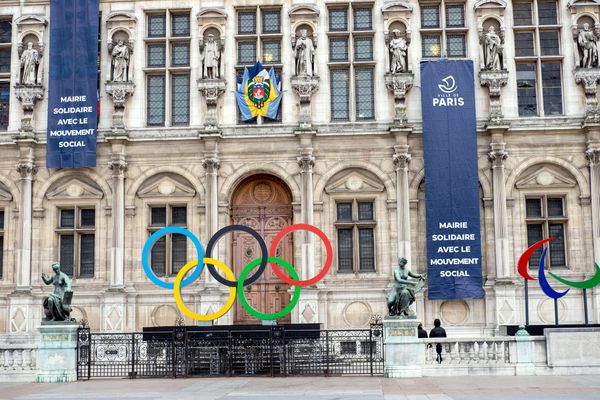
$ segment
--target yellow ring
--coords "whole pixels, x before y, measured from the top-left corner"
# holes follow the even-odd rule
[[[222,316],[229,311],[235,301],[236,295],[236,287],[231,287],[229,298],[223,307],[219,310],[211,314],[205,315],[198,314],[188,309],[184,303],[181,296],[181,282],[185,274],[192,268],[198,264],[198,258],[185,264],[178,273],[174,282],[174,290],[173,292],[176,303],[180,311],[190,318],[201,321],[212,321]],[[234,281],[235,277],[232,271],[221,261],[211,258],[204,258],[203,263],[209,263],[215,266],[225,273],[227,279]]]

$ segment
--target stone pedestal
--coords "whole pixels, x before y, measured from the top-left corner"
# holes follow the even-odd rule
[[[581,84],[584,88],[586,108],[585,111],[585,118],[584,123],[588,124],[593,123],[600,123],[600,112],[598,109],[598,101],[596,95],[597,87],[600,82],[600,68],[577,68],[575,71],[575,77],[576,83]]]
[[[301,129],[312,130],[311,101],[311,97],[318,91],[319,83],[319,77],[317,76],[299,75],[301,76],[293,76],[291,80],[291,85],[293,90],[299,97],[300,108],[299,123]]]
[[[58,324],[41,325],[38,329],[40,336],[40,343],[38,353],[36,382],[40,383],[54,383],[73,382],[77,380],[76,360],[77,342],[77,335],[78,323],[56,323]]]
[[[384,376],[391,378],[422,377],[422,367],[425,362],[425,345],[422,339],[418,339],[417,328],[421,321],[414,319],[402,319],[388,316],[383,320],[384,332],[385,354]]]
[[[219,128],[217,109],[218,99],[226,91],[226,81],[223,79],[199,79],[197,82],[200,93],[205,97],[206,105],[206,119],[204,123],[204,132],[218,132]]]
[[[534,362],[535,356],[535,346],[534,339],[529,336],[515,336],[516,344],[517,361],[516,366],[516,375],[535,375],[535,366]]]
[[[135,85],[131,82],[107,82],[105,88],[108,95],[112,98],[114,109],[112,127],[112,132],[108,135],[119,136],[126,136],[126,128],[124,122],[125,105],[127,98],[133,95],[135,90]]]
[[[501,88],[507,84],[509,74],[507,70],[482,70],[479,75],[480,79],[480,85],[488,87],[489,103],[489,113],[488,126],[504,125],[504,119],[502,110],[501,95]]]
[[[25,85],[17,84],[14,88],[16,97],[21,101],[23,114],[19,136],[21,138],[33,138],[34,136],[33,115],[36,102],[43,99],[44,95],[44,88],[40,85]]]
[[[402,128],[407,126],[408,122],[406,111],[406,96],[412,87],[413,85],[414,75],[411,71],[403,73],[387,73],[385,76],[385,82],[388,89],[394,95],[395,107],[395,113],[393,123],[391,128]]]

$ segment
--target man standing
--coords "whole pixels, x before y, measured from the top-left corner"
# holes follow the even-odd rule
[[[220,53],[218,44],[215,42],[213,34],[209,33],[207,36],[207,43],[200,43],[201,49],[201,60],[203,64],[203,77],[207,79],[215,79],[219,78],[219,73]]]
[[[443,338],[447,337],[445,329],[441,327],[441,324],[440,319],[435,319],[434,322],[434,327],[430,332],[429,337],[432,338]],[[437,355],[436,360],[440,364],[443,360],[441,353],[442,353],[442,347],[440,343],[436,344],[436,351]]]
[[[32,42],[28,42],[28,48],[22,53],[21,58],[21,66],[22,70],[21,81],[20,83],[24,85],[37,85],[37,67],[39,63],[39,58],[38,51],[33,48]]]

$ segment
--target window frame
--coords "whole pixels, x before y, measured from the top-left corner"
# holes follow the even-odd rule
[[[375,197],[369,196],[361,197],[343,198],[338,198],[333,201],[334,205],[335,220],[334,224],[336,245],[335,245],[337,269],[336,270],[338,274],[353,274],[378,273],[377,262],[377,231],[376,205],[377,201]],[[339,264],[339,240],[338,231],[341,229],[352,229],[352,270],[341,270]],[[360,246],[360,229],[371,229],[373,233],[372,243],[373,251],[373,269],[361,269]],[[372,206],[373,220],[359,220],[359,203],[370,203]],[[351,203],[351,220],[339,220],[337,212],[338,210],[338,204],[346,204]]]
[[[519,80],[516,75],[517,91],[517,112],[520,117],[529,117],[560,116],[565,115],[565,97],[563,61],[564,57],[563,50],[561,44],[562,29],[559,2],[558,0],[555,3],[557,7],[556,24],[540,24],[540,17],[539,13],[538,2],[545,2],[538,0],[520,0],[513,3],[516,4],[531,4],[531,24],[527,25],[516,25],[513,14],[513,33],[515,37],[521,33],[533,33],[533,55],[517,56],[516,41],[515,44],[515,54],[514,58],[515,66],[515,72],[519,64],[535,64],[535,70],[536,114],[522,114],[519,105]],[[545,111],[544,101],[544,88],[543,83],[542,64],[555,63],[559,64],[560,79],[561,113],[549,114]],[[542,55],[542,48],[540,34],[542,32],[557,32],[558,38],[558,54],[546,55]]]
[[[6,126],[2,126],[0,123],[0,131],[7,131],[10,121],[11,95],[11,82],[12,60],[12,37],[14,33],[14,26],[12,16],[0,16],[0,22],[9,22],[11,26],[10,37],[11,35],[11,40],[7,42],[0,42],[0,49],[8,49],[9,59],[8,64],[9,68],[7,72],[0,72],[0,85],[6,85],[8,90],[7,106],[6,117]]]
[[[538,195],[540,194],[531,193],[524,196],[525,235],[528,231],[528,226],[533,225],[542,225],[542,238],[550,238],[549,229],[550,224],[563,224],[563,241],[564,265],[553,266],[551,260],[551,245],[545,243],[543,247],[547,249],[547,253],[545,263],[545,269],[550,270],[553,268],[569,268],[568,241],[568,226],[569,218],[567,210],[567,193],[547,194]],[[561,199],[563,216],[550,216],[548,212],[548,199]],[[537,217],[531,217],[527,215],[527,200],[540,200],[541,204],[541,216]],[[529,241],[526,237],[526,242],[530,245]]]
[[[188,203],[175,201],[176,202],[168,203],[153,202],[147,204],[148,216],[148,222],[145,229],[147,237],[150,237],[152,234],[161,229],[170,226],[177,226],[186,229],[189,227],[190,213],[190,206]],[[157,276],[166,277],[172,277],[176,276],[179,270],[174,273],[172,252],[173,246],[172,234],[168,234],[163,236],[165,239],[165,275],[160,275],[153,271]],[[166,208],[165,225],[160,224],[152,225],[152,210],[156,208]],[[185,225],[173,223],[173,209],[178,207],[186,207],[186,223]],[[152,266],[152,247],[150,250],[149,265]],[[189,252],[187,241],[186,244],[186,253]],[[183,266],[183,265],[179,266],[180,270]]]
[[[97,232],[98,218],[98,210],[95,204],[85,204],[83,205],[61,205],[57,206],[57,221],[55,229],[56,238],[58,244],[57,249],[58,253],[56,258],[61,265],[62,263],[61,254],[62,252],[61,237],[69,235],[73,236],[73,267],[71,279],[94,279],[96,275],[97,259],[98,254],[97,250],[98,238]],[[94,235],[93,253],[93,274],[89,275],[82,275],[81,270],[81,235]],[[84,210],[94,210],[94,226],[84,226],[81,224],[82,220],[81,213]],[[62,227],[62,212],[67,210],[73,210],[74,214],[73,227]]]
[[[187,75],[190,83],[192,76],[192,58],[193,54],[191,46],[192,32],[193,27],[190,9],[164,9],[147,11],[145,15],[145,52],[144,71],[146,76],[145,83],[146,96],[145,105],[145,123],[147,127],[165,127],[190,126],[191,114],[191,102],[192,96],[191,85],[188,94],[187,104],[188,110],[186,123],[174,123],[174,106],[173,79],[175,75]],[[150,123],[150,115],[149,76],[164,76],[163,106],[164,116],[161,123]],[[150,66],[149,62],[148,49],[154,45],[163,45],[165,54],[163,66]],[[173,60],[174,46],[183,44],[188,46],[188,65],[174,64]],[[150,35],[150,19],[155,16],[165,16],[164,36]],[[173,19],[181,16],[187,16],[189,26],[187,36],[175,35]]]
[[[421,58],[426,60],[431,59],[445,58],[456,59],[464,59],[469,57],[468,40],[468,36],[469,30],[466,23],[467,15],[467,10],[466,1],[447,0],[441,0],[437,1],[431,1],[419,2],[420,11],[419,12],[419,27],[421,43]],[[463,36],[464,52],[462,55],[448,55],[448,36]],[[423,26],[423,9],[426,7],[432,7],[437,5],[438,11],[438,26]],[[462,5],[463,12],[462,26],[456,25],[448,25],[448,8]],[[439,47],[440,45],[439,55],[425,55],[425,48],[423,40],[426,37],[439,37]]]

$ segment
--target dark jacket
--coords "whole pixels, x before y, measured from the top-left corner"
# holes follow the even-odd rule
[[[430,332],[429,338],[443,338],[447,337],[445,329],[441,327],[434,327]],[[436,352],[441,354],[442,350],[442,347],[440,343],[436,344]]]
[[[426,330],[421,327],[419,327],[418,330],[418,338],[428,338],[428,336]]]

